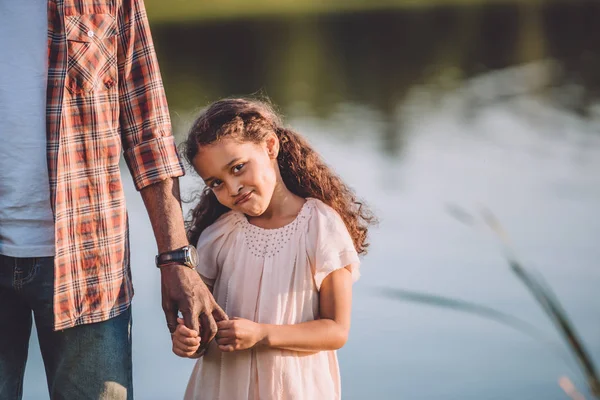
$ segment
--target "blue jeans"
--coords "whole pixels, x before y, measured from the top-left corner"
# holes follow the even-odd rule
[[[33,258],[16,258],[0,255],[0,400],[22,399],[23,380],[33,317],[35,322],[46,373],[49,393],[52,400],[73,399],[133,399],[132,377],[131,314],[130,309],[115,317],[103,322],[78,326],[60,331],[53,331],[53,302],[54,262],[53,257]]]

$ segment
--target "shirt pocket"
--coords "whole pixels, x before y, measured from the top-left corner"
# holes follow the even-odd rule
[[[109,14],[83,14],[65,17],[68,62],[65,83],[66,87],[72,94],[81,95],[95,91],[109,90],[117,83],[117,30],[115,18]]]

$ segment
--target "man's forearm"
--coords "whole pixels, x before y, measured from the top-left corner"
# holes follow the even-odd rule
[[[162,305],[170,332],[174,332],[177,325],[177,315],[180,311],[187,327],[201,334],[201,348],[202,353],[217,333],[217,326],[216,321],[227,319],[227,316],[218,305],[197,272],[187,267],[169,267],[160,269],[161,281]],[[158,247],[159,253],[185,247],[188,243],[186,236],[180,200],[179,184],[177,178],[171,178],[148,186],[140,191],[151,221]]]
[[[159,253],[180,248],[187,245],[188,241],[186,236],[180,198],[179,183],[177,178],[170,178],[160,182],[150,185],[140,191],[152,225],[157,244]]]

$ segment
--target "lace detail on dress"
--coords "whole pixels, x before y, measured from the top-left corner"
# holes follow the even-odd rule
[[[275,256],[290,240],[294,235],[305,223],[310,213],[310,209],[313,205],[309,198],[307,200],[294,220],[288,224],[282,227],[272,229],[262,228],[251,224],[243,214],[239,214],[245,238],[246,245],[252,254],[257,257],[264,258]]]

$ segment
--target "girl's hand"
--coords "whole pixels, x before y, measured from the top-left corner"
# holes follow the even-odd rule
[[[200,348],[200,338],[198,332],[197,332],[186,327],[183,319],[179,318],[177,319],[178,325],[172,335],[172,350],[177,356],[188,358],[198,358],[197,350]]]
[[[220,351],[229,352],[248,349],[253,347],[262,341],[266,336],[265,327],[258,323],[245,319],[235,317],[229,320],[224,320],[217,323],[218,327],[218,332],[216,338]]]

